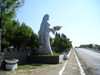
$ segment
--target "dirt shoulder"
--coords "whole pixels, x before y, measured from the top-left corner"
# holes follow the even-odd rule
[[[66,61],[63,61],[59,64],[51,64],[44,66],[40,66],[40,67],[38,66],[34,69],[26,69],[28,68],[24,69],[11,71],[7,71],[3,72],[1,70],[0,75],[58,75],[60,70],[65,62]]]

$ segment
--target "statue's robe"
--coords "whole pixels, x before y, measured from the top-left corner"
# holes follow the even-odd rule
[[[54,35],[55,33],[55,29],[51,28],[48,27],[50,26],[49,23],[48,24],[47,19],[50,17],[47,15],[46,14],[43,18],[40,28],[39,32],[38,32],[40,39],[41,46],[40,47],[38,50],[38,53],[41,54],[53,54],[51,49],[50,42],[50,35],[49,37],[50,30]]]

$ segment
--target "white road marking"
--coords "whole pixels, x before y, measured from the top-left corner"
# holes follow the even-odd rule
[[[82,67],[80,62],[75,52],[74,50],[74,52],[78,65],[81,75],[86,75],[83,69],[83,67]]]
[[[59,72],[59,75],[63,75],[62,74],[65,68],[68,61],[67,59],[66,61],[62,68]],[[71,49],[70,51],[67,56],[68,56],[68,59],[71,53]]]

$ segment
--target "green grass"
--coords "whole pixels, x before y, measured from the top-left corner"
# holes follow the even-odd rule
[[[50,64],[38,64],[34,66],[30,65],[19,65],[17,70],[30,69],[35,69],[41,67],[39,68],[44,67],[45,67],[49,65]]]
[[[38,67],[43,67],[44,65],[37,66],[27,65],[18,65],[18,66],[17,70],[30,69],[34,69]],[[0,70],[0,72],[6,72],[11,70]]]
[[[51,55],[50,54],[46,55],[37,55],[40,56],[58,56],[62,54],[55,54]]]
[[[37,55],[40,56],[58,56],[62,54],[63,53],[57,53],[52,50],[53,51],[53,55],[48,54],[46,55]]]
[[[24,69],[28,70],[26,69],[32,69],[41,68],[51,65],[49,64],[36,64],[35,66],[29,65],[18,65],[18,68],[15,70],[26,70]],[[11,70],[0,70],[0,72],[9,72]]]
[[[26,65],[22,65],[17,67],[19,68],[16,70],[25,69],[35,69],[36,67],[37,66]]]
[[[7,72],[4,70],[0,70],[0,72]]]
[[[0,72],[9,72],[11,70],[4,70],[0,69]]]

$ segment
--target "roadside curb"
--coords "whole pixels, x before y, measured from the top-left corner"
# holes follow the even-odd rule
[[[81,75],[86,75],[82,66],[76,54],[75,50],[74,49],[74,54],[77,61],[78,65]]]
[[[68,62],[68,61],[67,59],[63,66],[59,72],[59,75],[62,75],[64,70],[65,70],[65,68]],[[71,51],[72,49],[71,49],[67,56],[69,59],[69,55],[70,57]]]

